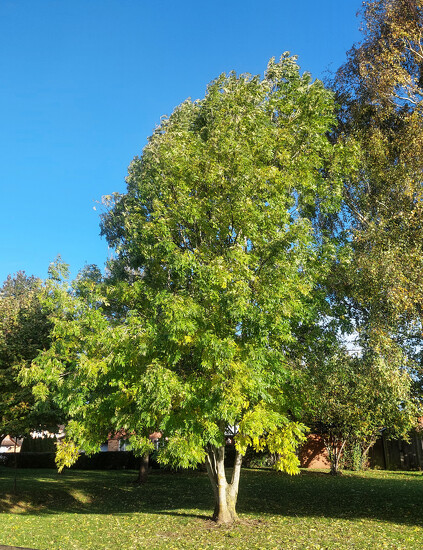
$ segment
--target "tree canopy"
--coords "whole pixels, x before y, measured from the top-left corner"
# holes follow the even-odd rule
[[[345,448],[350,451],[354,449],[358,460],[355,466],[359,469],[366,464],[369,451],[383,431],[386,436],[406,439],[411,429],[416,427],[416,421],[418,414],[418,402],[412,390],[412,380],[406,368],[407,360],[399,347],[394,347],[389,339],[386,346],[366,347],[361,354],[353,354],[345,348],[334,349],[329,356],[320,356],[314,360],[309,360],[304,373],[304,388],[309,402],[305,410],[307,420],[313,432],[321,435],[329,456],[332,474],[337,474],[341,466]]]
[[[249,445],[258,450],[266,446],[279,457],[275,466],[290,473],[298,472],[297,444],[302,441],[305,427],[295,419],[300,394],[289,352],[300,326],[317,320],[323,300],[319,286],[336,254],[336,245],[320,223],[340,207],[343,177],[356,158],[347,145],[331,143],[328,133],[336,123],[333,95],[320,82],[300,73],[294,57],[284,54],[278,62],[270,60],[264,78],[249,75],[223,74],[209,85],[204,99],[184,102],[155,130],[141,156],[132,162],[127,179],[127,194],[108,196],[108,209],[102,219],[102,232],[115,252],[104,281],[98,286],[89,275],[81,278],[72,292],[52,281],[50,291],[52,313],[54,344],[34,365],[32,375],[40,380],[36,390],[42,397],[50,390],[73,417],[67,428],[70,441],[89,450],[97,446],[107,429],[123,430],[133,447],[143,453],[151,447],[147,435],[159,429],[168,439],[158,458],[164,464],[188,467],[205,461],[215,495],[215,519],[225,522],[233,521],[242,456]],[[230,429],[234,437],[237,453],[232,480],[228,484],[224,472],[225,437]]]
[[[28,369],[32,361],[40,351],[48,349],[50,342],[50,333],[51,325],[41,305],[42,283],[38,278],[28,276],[22,271],[12,276],[10,274],[0,289],[0,384],[2,396],[0,402],[0,438],[8,434],[14,437],[20,437],[37,428],[49,428],[59,423],[59,418],[54,411],[50,410],[48,404],[35,406],[34,397],[30,387],[23,387],[20,383],[19,373],[23,369]]]
[[[338,70],[335,86],[341,108],[339,129],[346,135],[352,136],[360,144],[362,155],[358,177],[349,180],[345,188],[345,196],[354,235],[354,262],[356,274],[353,286],[375,323],[398,331],[398,327],[417,323],[417,329],[421,327],[422,315],[423,202],[422,173],[423,143],[423,79],[422,75],[423,45],[423,3],[419,0],[375,0],[364,3],[364,41],[349,52],[347,63]]]

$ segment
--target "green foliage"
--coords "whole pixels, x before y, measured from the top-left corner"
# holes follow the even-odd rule
[[[304,425],[296,422],[288,421],[286,417],[268,410],[261,403],[259,405],[245,414],[239,425],[239,432],[235,439],[235,445],[238,451],[244,456],[249,446],[257,452],[262,451],[267,448],[270,453],[275,456],[274,466],[279,470],[284,471],[290,474],[298,474],[300,463],[296,453],[298,446],[306,440],[304,433],[307,429]]]
[[[131,438],[131,443],[128,447],[128,450],[131,450],[134,454],[134,455],[139,457],[153,452],[155,448],[153,442],[147,437],[136,437],[135,434]]]
[[[367,466],[366,462],[368,458],[368,455],[363,455],[363,451],[361,446],[358,442],[354,441],[352,442],[347,442],[344,448],[343,455],[341,459],[341,468],[344,469],[354,471],[363,471]]]
[[[392,337],[406,349],[409,355],[419,355],[418,351],[421,346],[423,279],[423,205],[422,174],[423,142],[421,138],[423,129],[423,87],[421,54],[423,46],[423,4],[421,0],[374,0],[364,2],[363,17],[364,41],[349,52],[347,63],[338,70],[335,86],[341,106],[340,119],[340,130],[359,143],[362,152],[360,169],[353,178],[347,179],[344,193],[352,232],[353,260],[352,269],[343,275],[348,281],[348,295],[358,308],[356,315],[358,324],[362,326],[365,338],[372,338],[372,332],[384,331],[386,337]]]
[[[403,435],[409,430],[421,412],[413,395],[421,397],[421,368],[423,272],[423,220],[422,167],[423,93],[421,71],[423,4],[420,0],[370,0],[363,3],[363,42],[350,50],[347,62],[338,71],[334,84],[340,108],[337,138],[342,142],[346,135],[360,146],[360,169],[345,180],[343,212],[351,245],[349,262],[339,262],[331,280],[333,297],[344,309],[345,315],[350,321],[363,357],[350,362],[358,381],[351,383],[349,373],[343,396],[339,396],[344,384],[334,390],[337,399],[351,408],[351,424],[364,453],[378,425],[397,431]],[[352,384],[359,403],[355,408],[349,400],[348,384]]]
[[[37,356],[39,352],[48,348],[50,344],[50,333],[51,325],[45,312],[42,307],[42,301],[43,289],[42,282],[34,277],[28,277],[22,271],[13,276],[9,276],[0,289],[0,384],[2,396],[0,403],[0,435],[22,436],[37,428],[45,428],[56,427],[60,420],[59,412],[51,408],[51,403],[47,402],[43,405],[35,406],[31,388],[22,386],[20,382],[20,372],[29,369],[32,360]]]
[[[318,210],[321,216],[334,212],[340,203],[341,168],[347,155],[345,147],[331,145],[325,133],[335,121],[333,99],[318,80],[313,82],[308,74],[300,75],[294,58],[284,55],[278,63],[271,59],[264,79],[247,75],[222,75],[209,85],[205,99],[181,104],[156,130],[140,158],[135,159],[129,170],[127,194],[110,198],[111,208],[103,219],[103,232],[117,252],[117,258],[110,265],[112,282],[126,302],[130,317],[137,316],[150,343],[143,362],[154,361],[154,375],[171,372],[178,398],[162,428],[190,438],[197,434],[202,444],[222,445],[224,426],[239,425],[238,448],[243,453],[247,445],[267,441],[287,453],[287,440],[292,437],[295,445],[300,438],[301,425],[288,431],[288,411],[293,402],[284,390],[291,377],[285,350],[295,338],[291,328],[316,314],[314,292],[317,282],[327,269],[333,246],[312,228]],[[273,433],[280,430],[287,435],[279,441]]]
[[[204,462],[206,454],[204,448],[204,439],[199,437],[195,434],[188,438],[185,436],[181,436],[177,433],[174,433],[164,447],[162,451],[158,455],[158,459],[159,463],[175,468],[192,468]]]
[[[58,469],[59,473],[62,472],[63,468],[72,466],[78,459],[79,455],[79,449],[77,445],[72,441],[68,440],[62,440],[57,443],[56,457],[55,459]]]
[[[71,288],[57,273],[49,281],[46,302],[53,326],[53,346],[32,365],[32,378],[39,381],[36,391],[41,399],[50,394],[73,419],[66,429],[70,439],[91,453],[110,432],[122,431],[134,449],[153,431],[161,431],[168,438],[158,457],[164,464],[192,466],[205,459],[205,449],[223,447],[226,428],[235,428],[237,447],[242,454],[249,445],[259,449],[266,444],[278,457],[277,467],[292,473],[299,471],[295,450],[306,428],[291,417],[300,402],[291,355],[299,327],[317,321],[324,300],[319,285],[327,274],[338,249],[318,223],[333,215],[341,203],[342,182],[349,158],[354,165],[354,156],[344,144],[333,145],[327,135],[336,121],[332,94],[307,74],[301,75],[295,59],[284,53],[279,62],[270,61],[264,78],[232,74],[220,76],[208,86],[205,99],[184,102],[155,130],[141,156],[132,162],[127,179],[128,193],[105,198],[108,209],[103,217],[102,232],[115,252],[105,279],[92,267],[79,276]]]
[[[309,408],[312,416],[307,419],[311,424],[314,419],[316,429],[323,437],[335,470],[340,466],[343,449],[360,449],[360,463],[365,462],[369,450],[383,431],[393,437],[406,439],[411,429],[416,426],[420,411],[419,404],[412,391],[413,381],[406,367],[406,358],[399,348],[389,341],[367,349],[359,356],[353,356],[341,349],[326,360],[307,364],[306,383],[310,385],[308,392],[311,400]],[[358,469],[358,462],[353,460]]]

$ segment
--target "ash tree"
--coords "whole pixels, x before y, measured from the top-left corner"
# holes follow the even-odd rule
[[[66,304],[51,317],[56,324],[54,346],[33,365],[33,376],[39,379],[37,390],[41,396],[53,390],[74,419],[68,424],[69,446],[99,444],[101,425],[111,424],[124,431],[133,447],[143,453],[151,447],[147,434],[159,429],[168,442],[159,453],[160,463],[191,468],[205,462],[215,497],[214,519],[225,524],[237,520],[235,510],[243,455],[249,446],[257,450],[266,447],[278,456],[276,467],[291,474],[298,473],[297,445],[304,440],[305,426],[296,420],[301,395],[289,354],[299,326],[317,320],[322,302],[321,284],[337,251],[321,220],[333,214],[339,206],[344,172],[353,161],[348,146],[329,142],[328,133],[336,122],[333,94],[307,74],[301,75],[295,59],[285,53],[278,62],[270,60],[265,76],[223,74],[209,85],[204,99],[184,102],[155,129],[141,155],[130,164],[126,193],[109,196],[101,228],[115,254],[101,287],[93,287],[89,304],[56,286],[52,292]],[[236,457],[230,481],[225,476],[225,437],[229,430],[234,434]]]

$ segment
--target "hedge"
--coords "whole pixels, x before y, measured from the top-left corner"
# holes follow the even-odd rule
[[[135,456],[131,451],[117,451],[115,452],[101,452],[91,456],[81,453],[79,459],[72,467],[73,469],[90,470],[112,470],[131,469],[138,470],[140,463],[140,458]],[[16,466],[19,468],[56,468],[54,452],[26,452],[22,453],[16,453]],[[0,464],[7,467],[15,467],[15,453],[0,453]],[[150,458],[150,465],[154,468],[158,466],[154,458]]]

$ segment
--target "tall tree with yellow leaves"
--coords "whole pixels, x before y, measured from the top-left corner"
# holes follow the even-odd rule
[[[337,71],[335,86],[341,107],[339,132],[353,137],[361,144],[362,154],[361,170],[358,177],[348,181],[344,189],[345,199],[352,222],[355,269],[349,272],[349,291],[359,301],[366,326],[366,336],[383,332],[384,336],[403,333],[407,335],[403,340],[421,334],[423,313],[423,0],[373,0],[364,3],[363,16],[364,41],[350,50],[346,64]]]

